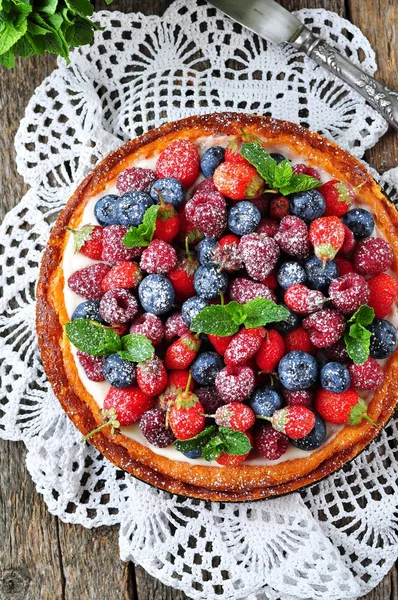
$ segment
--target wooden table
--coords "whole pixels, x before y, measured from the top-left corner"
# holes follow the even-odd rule
[[[187,597],[182,593],[167,587],[148,575],[142,568],[121,562],[118,557],[117,528],[104,527],[91,530],[65,524],[49,514],[46,506],[37,492],[25,468],[25,451],[23,443],[0,442],[0,600],[82,600],[87,599],[182,600]],[[17,61],[15,69],[9,72],[1,69],[0,115],[2,120],[0,130],[0,177],[2,193],[0,205],[0,218],[16,204],[27,188],[16,171],[13,139],[26,105],[36,87],[57,66],[53,57]],[[398,4],[395,0],[280,0],[285,7],[291,10],[307,7],[324,7],[345,16],[362,29],[376,51],[379,65],[378,77],[387,84],[397,87],[398,60],[397,30],[398,22]],[[398,136],[390,131],[365,157],[371,165],[382,172],[398,164]],[[115,0],[111,8],[123,11],[140,11],[146,14],[161,14],[171,4],[171,0]],[[366,596],[366,600],[398,600],[398,573],[394,567],[375,590]],[[103,0],[95,0],[96,9],[107,8]]]

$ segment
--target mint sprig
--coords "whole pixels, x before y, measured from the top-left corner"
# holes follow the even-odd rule
[[[270,189],[280,192],[283,196],[312,189],[320,186],[322,183],[313,177],[301,174],[295,174],[290,161],[286,159],[278,163],[270,155],[260,144],[254,143],[243,143],[240,152],[243,157],[254,166],[259,174],[266,182]]]
[[[202,457],[206,460],[210,462],[219,457],[223,452],[233,456],[246,454],[250,452],[251,446],[249,439],[245,434],[225,427],[209,426],[196,436],[187,440],[174,442],[176,449],[184,453],[199,449],[202,451]]]
[[[375,316],[374,310],[366,305],[362,305],[347,322],[348,327],[344,335],[344,340],[348,354],[355,364],[363,364],[368,359],[370,352],[370,342],[371,334],[366,328],[366,326],[371,324]]]
[[[139,334],[127,334],[121,338],[122,346],[122,350],[117,352],[123,359],[138,363],[144,361],[153,357],[154,353],[154,348],[152,344],[145,335]]]
[[[79,252],[85,243],[86,242],[91,240],[93,231],[95,226],[89,224],[83,226],[76,230],[66,227],[67,230],[73,235],[74,249],[75,252]]]
[[[139,246],[143,247],[147,247],[152,240],[156,226],[156,221],[159,208],[159,205],[152,205],[145,212],[142,224],[137,227],[130,227],[122,241],[126,247],[131,248]]]
[[[217,432],[217,425],[213,425],[208,427],[203,430],[197,435],[192,438],[183,441],[179,440],[175,440],[175,446],[177,450],[183,453],[189,452],[198,449],[202,449]]]
[[[250,328],[264,326],[269,323],[281,321],[288,318],[289,314],[288,310],[282,306],[276,304],[270,300],[265,298],[257,298],[242,305],[236,302],[231,302],[225,305],[213,305],[205,308],[197,315],[193,319],[190,326],[191,331],[198,333],[204,333],[223,337],[235,334],[241,325]]]

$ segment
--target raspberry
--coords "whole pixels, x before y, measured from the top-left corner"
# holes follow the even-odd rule
[[[226,466],[237,466],[241,464],[250,454],[251,450],[247,453],[242,455],[235,455],[227,454],[226,452],[222,452],[216,460],[217,463]],[[249,441],[251,446],[253,447],[253,437],[250,431],[246,431],[243,435],[247,437]]]
[[[206,178],[198,184],[198,185],[193,191],[193,195],[197,193],[198,192],[203,192],[208,193],[212,192],[217,191],[217,189],[214,184],[213,178]]]
[[[242,260],[240,254],[239,246],[240,238],[235,235],[231,234],[221,238],[218,242],[213,253],[213,260],[220,268],[229,272],[241,269],[243,266]]]
[[[175,438],[171,430],[166,425],[166,411],[159,408],[154,408],[144,413],[140,420],[139,425],[142,433],[148,442],[156,447],[163,448],[169,446],[174,442]]]
[[[174,403],[169,410],[169,424],[175,436],[178,440],[185,440],[194,437],[204,429],[205,421],[204,410],[196,395],[189,391],[179,393]]]
[[[290,210],[290,203],[288,199],[282,196],[279,196],[271,199],[269,206],[269,215],[272,220],[280,221],[289,214]]]
[[[386,241],[380,238],[366,238],[358,243],[355,249],[353,257],[353,263],[356,271],[362,275],[376,275],[390,268],[394,257],[391,245]]]
[[[77,349],[77,356],[83,368],[88,379],[95,382],[101,382],[105,380],[103,372],[104,362],[104,357],[97,356],[93,356],[85,353]]]
[[[261,423],[255,431],[254,445],[260,455],[269,460],[276,460],[282,457],[287,450],[289,445],[289,441],[286,435],[273,429],[271,425],[267,423]]]
[[[263,339],[262,332],[264,332],[263,328],[247,329],[243,328],[235,335],[234,335],[227,348],[224,355],[224,361],[227,366],[238,366],[246,363],[248,359],[255,355],[261,346]]]
[[[132,320],[135,316],[138,310],[138,305],[133,295],[128,290],[122,289],[113,289],[106,292],[102,297],[99,309],[101,317],[108,323],[119,325],[122,325]]]
[[[313,403],[313,396],[314,396],[312,391],[307,389],[303,390],[293,390],[283,389],[283,395],[285,400],[288,405],[293,406],[303,406],[307,408],[311,408]]]
[[[180,312],[175,313],[168,318],[165,325],[165,339],[168,343],[171,340],[176,337],[180,337],[189,331],[189,327],[185,322]]]
[[[352,273],[356,273],[352,264],[348,259],[337,256],[334,260],[338,268],[339,275],[342,276]]]
[[[323,351],[326,357],[331,361],[335,361],[343,363],[348,362],[349,358],[343,337],[335,343],[329,346],[323,348]]]
[[[310,245],[307,226],[303,220],[298,217],[292,216],[286,216],[281,220],[278,232],[275,234],[274,239],[278,244],[281,250],[287,254],[302,259],[310,255]]]
[[[232,164],[228,162],[224,162],[217,167],[214,173],[213,178],[214,184],[219,192],[230,199],[237,200],[254,198],[260,196],[263,190],[264,185],[264,181],[258,174],[255,168],[248,164]]]
[[[272,427],[277,431],[284,433],[292,439],[300,439],[308,435],[314,427],[315,423],[315,415],[312,411],[305,407],[296,405],[297,406],[288,406],[279,410],[275,411],[270,419]]]
[[[345,230],[342,222],[335,216],[330,216],[328,217],[321,217],[314,220],[311,224],[309,230],[309,239],[313,246],[315,255],[323,262],[332,260],[343,245],[345,237]]]
[[[344,232],[344,239],[343,244],[338,253],[338,254],[343,255],[347,255],[352,251],[355,246],[356,240],[355,242],[355,237],[351,229],[349,229],[343,222]]]
[[[220,336],[209,334],[208,333],[208,338],[211,343],[219,355],[224,356],[225,353],[228,347],[230,342],[233,338],[234,337],[233,335],[229,336]]]
[[[376,318],[384,318],[389,313],[398,294],[398,281],[391,276],[383,273],[378,275],[377,275],[368,280],[368,284],[370,293],[368,305],[374,309]]]
[[[158,158],[156,165],[156,174],[158,178],[172,177],[178,180],[183,184],[185,188],[189,188],[195,181],[199,175],[200,167],[200,159],[198,151],[195,145],[190,140],[176,140],[169,145],[166,149],[162,151]]]
[[[335,393],[320,388],[317,393],[315,404],[315,408],[319,415],[327,421],[336,424],[347,424],[356,425],[362,422],[363,418],[369,420],[373,423],[366,413],[367,408],[366,403],[361,399],[356,391],[351,389],[341,393]]]
[[[261,216],[265,216],[267,214],[269,205],[269,199],[266,194],[264,194],[256,198],[253,198],[250,200],[254,206],[258,209],[261,215]]]
[[[129,261],[121,261],[114,265],[102,281],[101,286],[104,291],[108,291],[114,288],[123,288],[128,289],[137,287],[142,278],[141,269],[137,263]]]
[[[268,330],[265,337],[262,342],[260,348],[255,356],[255,360],[259,368],[266,373],[270,373],[274,372],[279,362],[285,353],[285,346],[283,338],[276,330]]]
[[[231,284],[228,292],[230,299],[239,303],[244,304],[249,301],[256,298],[266,298],[273,301],[277,301],[275,295],[266,285],[243,278],[236,278]]]
[[[215,238],[221,237],[227,226],[227,218],[226,203],[224,198],[221,193],[217,191],[211,192],[205,192],[201,191],[195,193],[193,197],[185,204],[185,214],[188,221],[205,235]]]
[[[102,263],[96,263],[75,272],[68,278],[68,285],[70,289],[80,296],[87,300],[97,300],[101,298],[104,292],[101,286],[103,280],[111,268],[109,265]]]
[[[197,259],[190,256],[181,259],[175,269],[168,274],[168,277],[172,284],[175,292],[175,302],[181,304],[191,297],[195,295],[194,282],[194,275],[199,265]]]
[[[112,408],[116,408],[117,419],[122,426],[129,426],[139,421],[145,412],[149,410],[153,407],[153,398],[144,393],[136,386],[124,388],[117,388],[111,387],[106,396],[104,402],[104,408],[108,410]]]
[[[167,384],[168,376],[162,361],[156,354],[153,358],[144,361],[138,364],[136,370],[136,380],[138,385],[143,392],[150,396],[157,396],[164,390]]]
[[[148,192],[151,186],[156,181],[156,175],[152,170],[143,168],[131,167],[119,174],[116,180],[116,186],[119,193],[123,194],[127,192],[136,191]]]
[[[323,294],[317,290],[311,290],[301,284],[294,284],[287,289],[284,295],[284,302],[290,309],[300,314],[306,314],[315,312],[321,309],[325,301]]]
[[[255,382],[254,372],[250,367],[246,366],[231,367],[227,366],[218,373],[215,383],[218,393],[225,402],[242,402],[250,396],[254,388]]]
[[[305,329],[309,330],[311,341],[315,347],[322,348],[330,346],[339,340],[345,329],[345,320],[343,316],[334,310],[330,309],[322,309],[303,320],[302,324]]]
[[[248,406],[239,402],[231,402],[218,408],[215,414],[215,421],[217,425],[230,428],[237,431],[244,432],[249,429],[254,425],[256,418],[254,411]]]
[[[351,385],[354,389],[369,390],[374,390],[381,384],[384,378],[383,370],[379,363],[374,358],[370,357],[362,364],[358,365],[353,363],[348,365],[348,369],[351,380]]]
[[[298,163],[294,165],[293,166],[293,173],[296,174],[302,174],[313,177],[313,178],[319,180],[317,181],[321,181],[321,177],[319,173],[315,168],[309,167],[306,165],[302,163]]]
[[[286,353],[296,350],[303,351],[308,353],[312,355],[316,355],[316,349],[313,345],[311,341],[309,332],[302,327],[298,327],[298,328],[285,334],[283,337],[286,351]]]
[[[169,244],[161,240],[153,240],[145,250],[143,251],[140,262],[140,267],[144,270],[151,274],[166,274],[176,268],[178,261],[177,255],[175,249]]]
[[[354,187],[347,182],[342,182],[338,180],[332,180],[325,183],[318,189],[325,199],[326,205],[324,216],[335,216],[340,217],[346,214],[355,200],[356,198],[356,192]]]
[[[200,347],[201,341],[188,332],[168,347],[165,356],[164,362],[166,369],[186,369],[194,359]]]
[[[280,254],[279,246],[274,239],[270,238],[263,234],[258,234],[254,233],[243,236],[240,241],[239,248],[243,262],[248,273],[252,278],[260,281],[266,278],[275,266]]]
[[[265,234],[269,237],[273,238],[279,229],[279,222],[270,218],[262,218],[257,229],[257,233],[261,234]]]
[[[123,240],[129,228],[119,225],[111,225],[103,228],[103,245],[102,260],[114,264],[121,261],[128,261],[140,256],[142,252],[142,247],[127,248],[123,243]]]
[[[145,313],[135,319],[130,328],[130,333],[137,334],[141,334],[145,336],[150,340],[153,345],[159,345],[163,339],[165,332],[165,328],[160,318],[152,313]]]
[[[197,389],[196,394],[203,407],[206,414],[214,414],[219,407],[224,405],[224,401],[218,393],[216,387],[212,386],[207,386],[205,387],[201,387]]]
[[[333,280],[330,284],[329,289],[329,296],[334,306],[344,314],[352,314],[362,305],[368,302],[370,293],[368,284],[362,276],[355,273],[348,273],[348,274]]]

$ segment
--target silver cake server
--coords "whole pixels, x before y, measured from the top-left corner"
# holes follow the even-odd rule
[[[334,48],[321,39],[317,37],[293,15],[273,0],[209,0],[209,3],[245,27],[262,37],[277,44],[288,42],[309,56],[317,63],[327,69],[346,83],[365,98],[391,125],[398,130],[398,92],[386,87],[354,65]]]

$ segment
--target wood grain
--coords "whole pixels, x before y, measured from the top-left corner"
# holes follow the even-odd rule
[[[118,558],[117,528],[103,528],[88,530],[76,525],[66,525],[49,513],[26,471],[24,460],[25,452],[23,443],[0,442],[0,600],[93,600],[99,597],[121,600],[183,600],[186,595],[161,584],[141,568],[123,563]],[[12,72],[1,70],[0,112],[1,116],[0,139],[0,178],[2,197],[0,204],[0,218],[15,205],[27,189],[16,170],[13,139],[26,105],[34,90],[56,65],[55,60],[49,56],[18,61]],[[362,29],[377,52],[379,67],[378,77],[386,83],[397,86],[398,59],[397,41],[398,6],[395,0],[316,0],[283,0],[282,4],[291,11],[304,7],[323,7],[346,16]],[[382,172],[398,163],[398,137],[391,132],[382,138],[375,148],[369,151],[366,158],[374,166]],[[171,0],[115,0],[111,9],[129,12],[140,11],[146,14],[161,14],[171,4]],[[373,592],[363,597],[363,600],[398,600],[398,572],[394,567]],[[97,10],[108,8],[104,0],[95,0]]]

